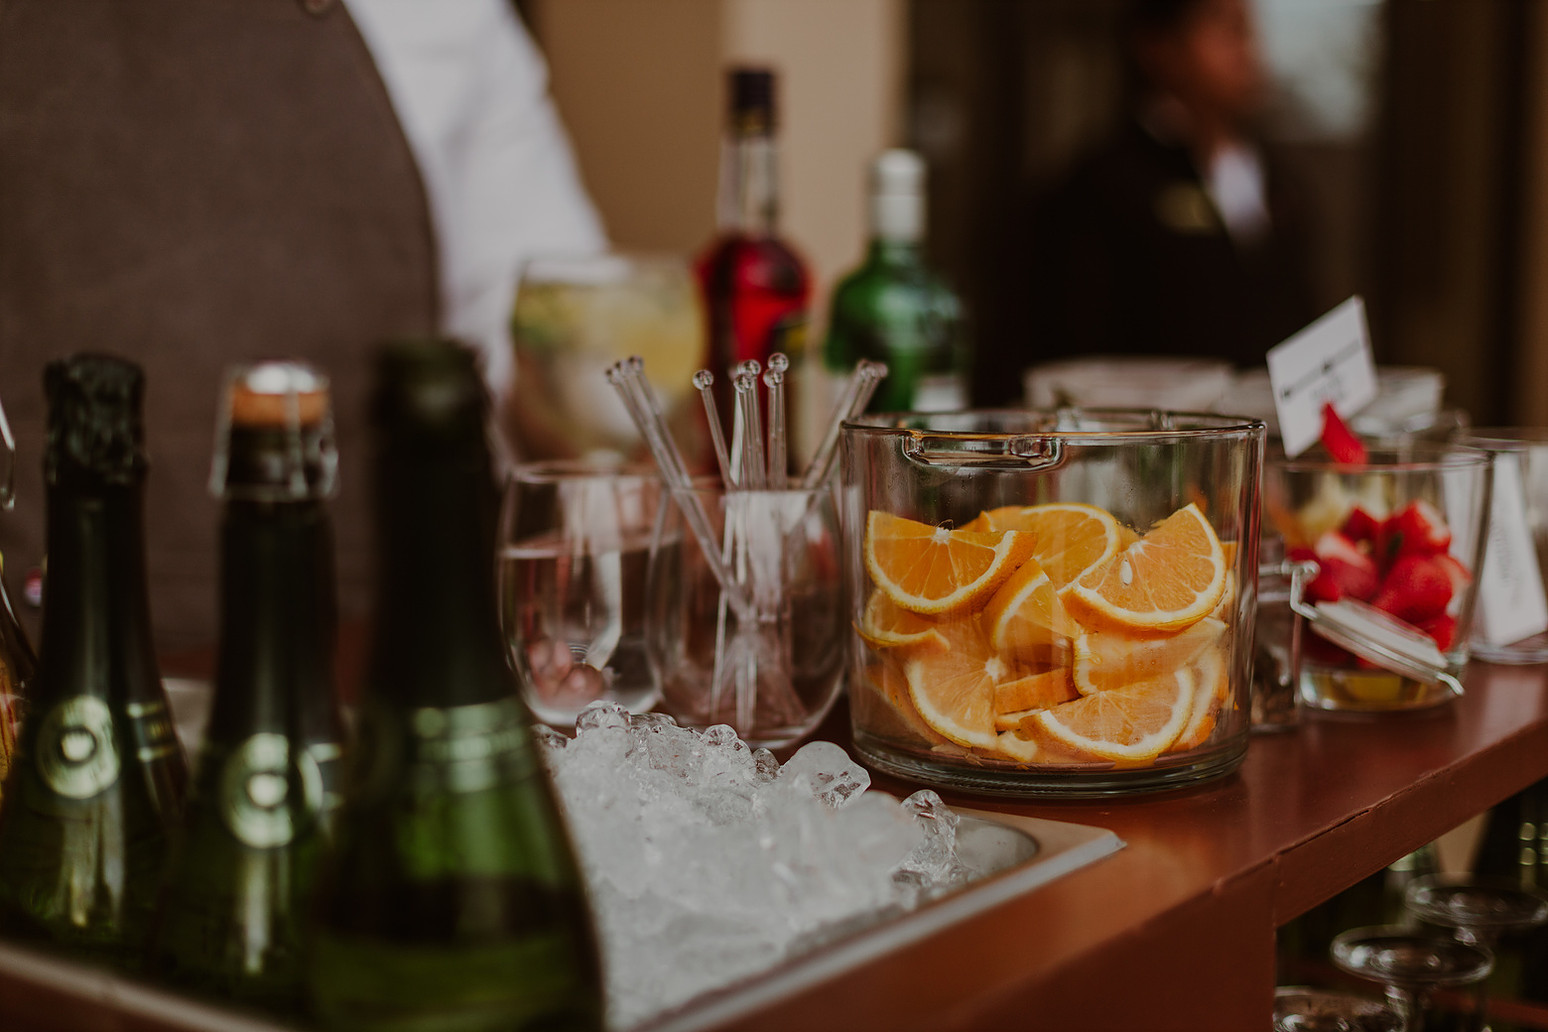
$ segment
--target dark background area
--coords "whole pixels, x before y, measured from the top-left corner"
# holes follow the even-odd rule
[[[1481,423],[1513,420],[1509,371],[1517,365],[1524,167],[1532,29],[1543,12],[1534,0],[1259,0],[1259,30],[1277,85],[1262,131],[1306,193],[1313,216],[1313,289],[1322,310],[1357,292],[1366,298],[1378,362],[1438,366],[1448,377],[1448,398]],[[932,258],[958,283],[973,313],[975,345],[983,353],[1017,334],[1036,333],[1037,315],[1023,304],[1031,256],[1039,244],[1027,226],[1032,202],[1082,153],[1118,123],[1124,95],[1119,31],[1123,0],[911,0],[907,141],[931,162]],[[992,385],[978,382],[977,397],[992,395]]]

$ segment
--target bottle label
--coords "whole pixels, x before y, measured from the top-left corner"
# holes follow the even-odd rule
[[[413,741],[411,757],[423,789],[433,792],[470,793],[484,791],[528,777],[537,769],[521,706],[514,698],[490,703],[447,708],[418,708],[410,713],[410,725]]]
[[[342,805],[341,776],[343,749],[340,744],[333,742],[320,742],[307,745],[307,752],[320,773],[322,790],[322,812],[329,813],[335,811]]]
[[[776,320],[769,329],[767,348],[761,360],[766,362],[767,356],[776,352],[783,352],[793,361],[805,353],[808,327],[806,312],[799,309],[787,313]]]
[[[272,733],[259,733],[248,738],[225,759],[219,786],[220,812],[227,829],[239,842],[256,849],[284,847],[315,820],[324,803],[323,776],[310,750],[291,751],[287,737]]]
[[[115,784],[120,774],[121,760],[114,736],[112,714],[106,703],[94,696],[76,696],[61,702],[43,717],[36,742],[36,766],[41,779],[50,790],[63,797],[79,800],[90,799]]]
[[[951,412],[962,411],[968,407],[968,394],[964,378],[956,373],[922,375],[915,384],[911,410],[921,412]]]
[[[150,702],[126,704],[125,711],[130,720],[132,740],[135,744],[137,758],[143,763],[151,763],[175,754],[180,747],[176,734],[174,722],[164,701],[156,700]]]

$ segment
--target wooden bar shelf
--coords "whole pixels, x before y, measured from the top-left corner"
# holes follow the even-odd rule
[[[1548,774],[1548,668],[1474,665],[1467,674],[1467,696],[1428,714],[1367,719],[1308,716],[1294,732],[1254,737],[1240,772],[1211,784],[1155,796],[1083,802],[1017,802],[942,792],[954,806],[1109,828],[1127,843],[1120,851],[718,1026],[740,1032],[810,1030],[945,1032],[949,1030],[1234,1030],[1266,1027],[1271,1012],[1276,928],[1290,919]],[[15,1032],[36,1028],[196,1028],[187,1012],[147,1022],[144,1009],[115,1018],[115,1002],[8,970],[0,949],[0,1028]],[[876,786],[905,795],[918,786],[878,777]],[[842,715],[835,715],[833,738],[844,739]]]
[[[1272,1006],[1275,933],[1278,926],[1548,774],[1548,669],[1475,664],[1467,673],[1468,695],[1432,712],[1375,719],[1308,715],[1296,731],[1254,737],[1241,772],[1206,786],[1157,796],[1081,803],[1009,802],[942,793],[949,803],[1110,828],[1128,844],[1116,854],[827,984],[781,1001],[731,1027],[741,1030],[837,1029],[944,1030],[950,1029],[1227,1030],[1267,1027]],[[882,786],[907,792],[911,786],[883,782]]]

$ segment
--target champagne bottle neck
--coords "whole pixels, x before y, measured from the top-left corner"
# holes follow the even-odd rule
[[[778,215],[777,151],[773,136],[767,131],[734,132],[725,143],[722,160],[719,225],[723,232],[755,237],[776,236]]]
[[[514,695],[514,686],[498,624],[494,575],[494,537],[497,505],[486,446],[478,433],[464,433],[461,439],[403,435],[381,450],[377,475],[377,510],[380,514],[377,621],[371,664],[371,683],[379,699],[405,706],[444,707],[485,703]]]
[[[162,697],[150,626],[143,532],[143,489],[138,483],[84,488],[77,484],[51,486],[47,496],[48,567],[44,603],[39,694],[52,698],[87,694],[118,702],[152,702]]]
[[[332,683],[333,643],[336,625],[331,526],[324,503],[311,500],[281,503],[232,500],[226,504],[222,527],[220,644],[214,704],[207,734],[211,741],[231,745],[259,731],[289,735],[305,741],[337,741],[337,712]]]

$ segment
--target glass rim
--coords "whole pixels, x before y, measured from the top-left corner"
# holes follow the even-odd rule
[[[671,495],[742,495],[750,497],[820,495],[834,491],[834,482],[808,488],[793,480],[788,486],[781,488],[752,489],[739,487],[727,487],[717,473],[700,473],[692,476],[686,488],[664,484]]]
[[[1498,426],[1461,427],[1451,436],[1452,443],[1484,450],[1513,450],[1540,445],[1548,445],[1548,427]]]
[[[666,269],[688,271],[691,266],[689,255],[668,250],[620,250],[612,249],[590,250],[577,249],[535,253],[524,258],[518,266],[518,284],[529,281],[584,286],[606,285],[623,281],[609,277],[598,278],[598,271],[646,269]]]
[[[1430,442],[1418,441],[1399,447],[1368,448],[1366,461],[1362,463],[1340,462],[1330,457],[1269,457],[1267,467],[1280,472],[1305,473],[1310,472],[1361,475],[1384,472],[1423,472],[1486,468],[1492,463],[1492,455],[1486,450],[1456,442]]]
[[[957,441],[1001,441],[1011,439],[1055,439],[1087,444],[1155,443],[1173,440],[1212,440],[1235,436],[1264,438],[1267,429],[1264,421],[1251,417],[1219,413],[1128,407],[1073,407],[1059,408],[988,408],[936,413],[900,412],[869,414],[842,422],[843,434],[889,437],[928,437]],[[1061,429],[1056,426],[1038,426],[1038,421],[1054,422],[1076,416],[1134,422],[1136,426],[1105,429]],[[929,420],[986,420],[991,417],[1002,417],[1008,422],[1020,419],[1027,424],[1024,428],[990,429],[966,429],[928,425]],[[927,425],[906,425],[909,421]]]
[[[623,482],[652,481],[663,482],[658,470],[653,464],[638,462],[579,459],[542,460],[515,464],[508,470],[509,483],[538,484],[552,484],[585,480],[611,480]]]

